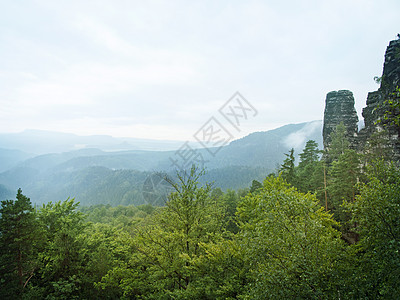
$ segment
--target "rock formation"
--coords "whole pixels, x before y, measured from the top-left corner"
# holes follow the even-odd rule
[[[347,137],[352,145],[353,144],[357,135],[358,127],[358,116],[354,106],[355,102],[352,92],[347,90],[340,90],[338,91],[333,91],[328,93],[326,97],[326,101],[324,115],[323,133],[323,137],[324,149],[328,148],[331,141],[331,134],[336,128],[336,126],[343,122],[347,130]]]
[[[376,91],[368,93],[366,105],[362,113],[364,120],[365,128],[358,132],[357,127],[358,119],[356,111],[354,107],[354,98],[350,91],[343,90],[336,92],[327,93],[324,119],[323,136],[324,148],[329,148],[330,141],[330,135],[337,125],[343,122],[347,129],[348,138],[352,148],[362,152],[367,142],[373,133],[382,131],[385,127],[388,133],[387,138],[389,146],[393,153],[393,159],[400,160],[400,153],[399,130],[398,126],[388,124],[383,117],[387,109],[384,101],[391,98],[397,87],[400,86],[400,39],[389,42],[390,43],[386,50],[383,71],[380,88]]]

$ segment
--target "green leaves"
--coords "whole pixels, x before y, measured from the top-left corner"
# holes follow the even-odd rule
[[[383,120],[378,120],[377,124],[378,123],[383,123],[384,126],[388,126],[392,125],[396,127],[398,130],[400,127],[400,87],[396,87],[395,91],[390,94],[388,99],[384,100],[383,107],[385,110],[383,117]]]
[[[363,292],[370,295],[374,298],[380,297],[387,298],[400,298],[400,289],[398,285],[400,278],[400,178],[400,171],[395,165],[386,163],[382,161],[379,161],[374,164],[374,169],[369,169],[369,179],[367,183],[360,185],[360,195],[356,199],[354,203],[349,203],[348,207],[353,216],[353,220],[357,225],[356,229],[360,235],[360,241],[357,247],[360,252],[360,264],[359,273],[363,274],[366,279],[361,286]]]
[[[51,202],[43,206],[37,213],[38,229],[43,240],[37,252],[38,268],[36,276],[32,280],[28,294],[42,293],[41,297],[50,297],[64,299],[72,299],[78,296],[81,292],[79,287],[82,281],[81,274],[84,264],[84,260],[82,248],[82,242],[79,238],[86,226],[83,221],[83,214],[76,211],[78,204],[72,199],[68,199],[54,203]]]
[[[300,191],[305,192],[311,192],[315,193],[319,195],[323,194],[324,186],[324,161],[319,161],[319,157],[322,151],[318,150],[318,145],[314,140],[309,140],[306,144],[304,149],[300,155],[300,162],[296,170],[297,176],[298,178],[296,186]],[[319,199],[323,198],[320,195]]]
[[[311,140],[307,141],[307,142],[303,151],[299,156],[300,156],[300,160],[299,167],[301,168],[311,164],[319,160],[319,154],[322,152],[318,149],[318,145],[315,141]]]
[[[12,298],[18,295],[21,295],[23,290],[30,280],[35,272],[37,263],[34,255],[40,237],[37,233],[37,224],[34,211],[29,198],[22,194],[21,188],[17,193],[16,200],[9,200],[1,201],[0,216],[0,275],[0,294],[1,298]]]
[[[295,185],[297,182],[296,174],[295,169],[295,164],[294,149],[292,148],[287,155],[285,152],[286,159],[285,157],[285,159],[279,170],[282,177],[283,178],[289,183],[293,185]]]
[[[176,192],[171,193],[167,204],[150,218],[145,226],[140,226],[135,233],[137,249],[143,258],[150,263],[148,270],[150,278],[158,283],[155,286],[159,293],[164,293],[166,289],[172,294],[182,294],[196,278],[196,268],[194,263],[198,257],[204,253],[199,244],[218,239],[223,228],[223,210],[211,196],[211,189],[209,185],[200,186],[197,180],[202,175],[192,168],[190,174],[178,175],[178,183],[171,182]]]
[[[353,150],[346,149],[342,155],[337,160],[332,162],[332,165],[329,170],[330,179],[330,183],[329,188],[330,195],[338,201],[344,199],[348,201],[353,201],[355,197],[356,193],[356,185],[358,182],[361,175],[360,165],[361,163],[359,154]]]
[[[251,267],[252,288],[249,293],[250,299],[275,299],[279,297],[288,298],[298,297],[302,298],[315,298],[335,291],[324,282],[335,273],[335,266],[338,256],[343,248],[343,243],[340,239],[340,232],[336,231],[332,226],[336,224],[332,217],[320,207],[315,197],[310,194],[302,194],[291,188],[280,178],[270,178],[265,179],[263,190],[255,195],[248,195],[238,208],[238,216],[241,221],[239,237],[243,246],[246,259]]]
[[[177,181],[170,181],[174,189],[165,207],[120,207],[101,206],[83,209],[87,214],[77,211],[78,205],[73,199],[46,204],[38,212],[34,211],[28,199],[19,190],[16,201],[2,201],[0,224],[1,297],[8,299],[22,296],[27,299],[287,299],[301,298],[308,299],[398,298],[400,294],[398,283],[400,279],[400,171],[395,165],[380,161],[369,161],[365,184],[356,184],[360,176],[358,153],[347,149],[329,167],[328,187],[332,200],[335,218],[341,211],[359,236],[352,245],[344,243],[340,226],[311,193],[302,193],[281,177],[268,176],[262,183],[253,181],[250,192],[221,191],[199,183],[202,173],[193,168],[189,174],[178,174]],[[310,141],[301,155],[300,165],[295,169],[298,177],[304,172],[310,175],[308,183],[312,186],[312,175],[323,174],[323,163],[316,161],[319,152],[314,142]],[[346,211],[339,203],[345,199]]]

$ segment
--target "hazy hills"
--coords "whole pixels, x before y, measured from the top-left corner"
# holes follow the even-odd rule
[[[100,149],[106,151],[142,150],[173,150],[179,147],[183,143],[180,141],[158,140],[131,138],[121,138],[104,135],[81,136],[73,134],[38,130],[26,130],[19,133],[0,134],[0,148],[14,149],[22,151],[29,149],[28,153],[43,154],[57,152],[64,152],[90,148]]]
[[[18,163],[23,161],[34,156],[34,154],[30,154],[22,151],[13,149],[14,150],[0,148],[0,172],[6,171],[6,170],[11,168],[18,164]]]
[[[232,142],[222,150],[212,162],[213,166],[217,167],[233,165],[237,165],[257,167],[262,167],[272,171],[282,162],[285,157],[284,153],[286,153],[293,147],[297,155],[302,151],[307,141],[311,139],[316,141],[322,147],[322,121],[314,121],[300,124],[291,124],[280,127],[276,129],[264,132],[256,132]]]
[[[25,193],[36,203],[61,200],[70,197],[74,197],[83,204],[109,203],[114,205],[121,204],[139,204],[145,201],[142,194],[142,187],[147,177],[155,172],[162,171],[173,173],[170,159],[176,151],[146,151],[138,149],[127,151],[103,151],[115,146],[115,140],[111,138],[111,144],[102,143],[103,150],[92,148],[86,148],[78,150],[44,154],[32,157],[27,153],[35,149],[32,143],[33,137],[27,138],[27,146],[24,145],[20,134],[14,141],[9,134],[7,138],[13,148],[18,146],[18,150],[0,149],[0,198],[10,197],[11,190],[15,194],[17,188],[21,187]],[[213,157],[204,149],[197,149],[208,161],[206,165],[207,173],[203,180],[214,181],[216,186],[226,189],[234,189],[247,187],[254,178],[260,180],[275,169],[282,161],[290,148],[295,148],[297,154],[301,152],[307,140],[312,139],[322,145],[322,121],[314,121],[305,123],[288,125],[272,130],[264,132],[256,132],[232,142],[223,148]],[[49,140],[36,140],[37,146],[41,143],[54,145],[41,146],[42,151],[46,148],[60,149],[61,145],[56,145],[57,141],[64,138],[65,134],[52,133],[51,137],[45,134]],[[96,138],[90,137],[81,137],[72,135],[74,139],[63,142],[67,150],[79,139],[82,144],[89,145]],[[162,146],[164,150],[176,143],[175,150],[183,144],[179,142],[167,142]],[[0,146],[5,147],[4,135],[0,135]],[[145,141],[154,146],[161,141]],[[27,130],[23,135],[29,134]]]

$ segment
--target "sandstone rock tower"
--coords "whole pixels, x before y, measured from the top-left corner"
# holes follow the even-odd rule
[[[367,106],[363,110],[362,116],[363,115],[365,124],[365,128],[360,132],[364,139],[368,138],[374,132],[383,126],[375,123],[382,118],[385,112],[386,108],[384,105],[384,101],[389,98],[391,94],[395,91],[396,87],[400,85],[400,40],[390,41],[385,54],[385,59],[381,83],[380,88],[376,91],[368,93],[367,102],[366,101]],[[389,132],[393,130],[393,128],[389,128]]]
[[[343,122],[347,129],[348,138],[352,148],[362,152],[366,143],[373,133],[378,131],[382,131],[384,127],[388,132],[388,142],[393,153],[393,159],[400,161],[400,144],[399,139],[400,131],[398,127],[389,124],[385,124],[383,117],[387,108],[384,103],[386,99],[390,98],[400,84],[400,39],[390,42],[386,50],[382,78],[380,88],[376,91],[369,93],[366,102],[367,106],[363,110],[362,114],[364,118],[365,127],[358,132],[358,119],[356,111],[354,107],[354,99],[352,93],[346,90],[342,90],[328,93],[326,99],[326,103],[324,115],[323,138],[324,148],[328,148],[331,141],[330,135],[337,125]],[[380,124],[377,120],[381,120]]]
[[[347,90],[341,90],[337,91],[333,91],[328,93],[326,97],[324,116],[323,133],[323,138],[324,148],[328,148],[331,141],[331,134],[341,122],[344,124],[347,130],[347,137],[352,145],[353,144],[357,135],[358,127],[358,118],[357,113],[355,109],[355,101],[352,92]]]

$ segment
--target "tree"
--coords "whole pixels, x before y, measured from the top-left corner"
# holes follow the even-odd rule
[[[37,234],[37,223],[35,217],[35,213],[29,198],[22,194],[22,190],[18,189],[16,200],[9,200],[1,201],[0,216],[0,275],[0,294],[2,299],[13,299],[21,297],[23,290],[36,271],[35,248],[40,237]]]
[[[174,188],[174,192],[170,194],[165,207],[161,208],[139,226],[135,232],[136,253],[130,264],[142,269],[141,279],[131,279],[144,289],[127,292],[128,297],[132,297],[136,294],[146,294],[156,298],[164,297],[177,298],[202,298],[204,292],[200,286],[196,285],[197,276],[196,261],[205,253],[201,244],[221,239],[225,225],[223,208],[211,196],[211,185],[200,186],[199,179],[203,174],[193,166],[189,174],[178,174],[178,183],[166,178]]]
[[[378,120],[378,123],[383,123],[384,127],[390,126],[394,126],[399,132],[400,130],[400,87],[396,87],[395,91],[389,95],[388,99],[384,100],[383,106],[385,109],[383,119]]]
[[[386,163],[382,160],[375,162],[374,167],[368,168],[368,182],[360,185],[360,195],[358,195],[353,203],[348,203],[347,206],[353,217],[352,221],[357,224],[356,230],[360,235],[360,242],[355,246],[359,255],[359,271],[357,275],[359,279],[359,298],[381,299],[396,299],[400,298],[400,288],[399,284],[400,278],[400,169],[392,163]]]
[[[253,179],[252,184],[250,188],[250,193],[254,193],[259,189],[263,186],[262,185],[259,181],[255,180],[254,181]]]
[[[300,155],[300,161],[298,166],[296,172],[298,178],[296,187],[303,192],[315,192],[319,190],[323,189],[323,169],[320,168],[319,157],[321,152],[318,148],[318,144],[312,140],[308,140],[303,151]]]
[[[329,201],[329,208],[333,211],[335,219],[341,223],[342,227],[343,236],[349,243],[353,243],[357,241],[358,237],[354,232],[354,225],[350,221],[350,215],[344,208],[343,204],[347,202],[353,202],[358,193],[358,189],[357,185],[361,176],[361,164],[360,155],[354,150],[346,149],[342,155],[335,161],[333,161],[329,169],[328,189]]]
[[[361,164],[360,159],[360,155],[356,151],[347,149],[337,160],[333,162],[329,170],[329,175],[330,175],[328,191],[331,198],[333,206],[337,208],[339,207],[343,200],[348,201],[354,201],[357,192],[357,188],[356,186],[359,180],[361,174],[360,167]]]
[[[292,148],[287,154],[285,153],[286,158],[285,159],[282,164],[280,168],[280,173],[282,178],[286,180],[289,184],[295,185],[297,181],[296,182],[295,164],[294,149]]]
[[[124,289],[131,293],[136,288],[131,279],[139,276],[141,269],[139,268],[131,270],[128,266],[134,253],[133,237],[126,231],[121,228],[107,224],[96,223],[91,225],[86,228],[82,236],[83,244],[83,251],[85,252],[86,262],[85,267],[81,272],[81,282],[86,286],[87,294],[81,294],[82,298],[87,299],[119,299],[123,297]],[[120,285],[124,286],[125,288],[121,290]]]
[[[336,224],[331,215],[320,206],[315,196],[298,192],[295,188],[291,187],[281,178],[268,177],[264,182],[263,187],[258,194],[250,194],[239,204],[238,211],[240,230],[238,238],[244,252],[243,255],[250,270],[250,275],[249,291],[244,299],[301,299],[336,298],[339,292],[347,288],[341,283],[338,265],[342,260],[344,244],[340,237],[340,232],[333,228]]]
[[[83,241],[79,238],[85,227],[84,221],[82,213],[77,211],[78,204],[71,198],[66,200],[53,203],[44,204],[38,214],[38,219],[43,232],[45,243],[39,254],[40,268],[38,272],[40,276],[36,277],[32,289],[32,293],[42,293],[42,295],[55,297],[58,299],[72,299],[78,297],[80,292],[79,283],[81,280],[82,271],[85,264],[84,252],[82,247]]]
[[[226,229],[231,232],[236,233],[237,233],[238,229],[235,219],[235,215],[237,210],[237,205],[239,201],[239,197],[237,193],[233,190],[227,190],[224,194],[221,202],[222,206],[225,211],[225,219]]]
[[[357,193],[357,189],[356,185],[359,181],[362,174],[360,169],[361,165],[361,157],[355,150],[349,149],[350,144],[346,136],[347,132],[345,126],[342,121],[336,128],[331,137],[331,142],[325,153],[323,158],[326,163],[324,166],[324,173],[326,186],[325,191],[327,191],[326,200],[326,207],[332,210],[336,219],[342,223],[342,230],[347,234],[350,228],[350,224],[347,224],[349,220],[349,216],[342,207],[343,201],[353,201]]]
[[[300,168],[304,168],[309,165],[319,160],[319,156],[321,152],[318,148],[318,144],[313,140],[308,140],[303,151],[299,156],[300,158],[299,166]]]
[[[329,164],[333,161],[337,160],[340,156],[340,155],[344,154],[345,150],[349,148],[350,144],[347,138],[346,137],[347,131],[345,126],[343,122],[341,122],[336,128],[334,132],[331,135],[331,142],[328,149],[327,150],[327,160]]]
[[[245,295],[249,285],[248,276],[250,272],[250,265],[247,264],[246,258],[240,242],[234,235],[231,239],[225,239],[200,245],[204,250],[205,254],[199,257],[195,264],[198,271],[197,276],[196,285],[198,289],[204,291],[202,299],[219,299],[223,300],[244,299],[240,297]],[[190,299],[201,299],[199,297]]]

